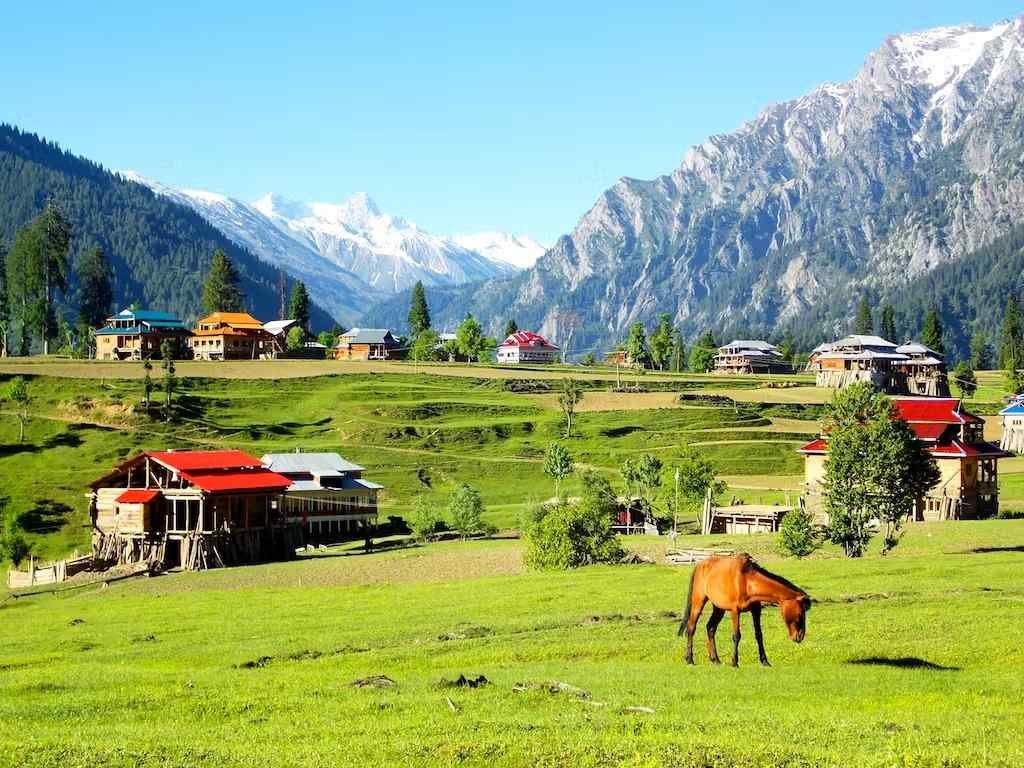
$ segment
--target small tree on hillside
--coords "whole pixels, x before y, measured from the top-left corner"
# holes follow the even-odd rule
[[[456,336],[459,352],[466,357],[469,362],[478,361],[486,346],[486,342],[480,325],[472,314],[468,314],[459,326],[456,332]]]
[[[896,343],[901,342],[897,335],[897,331],[895,321],[895,310],[891,304],[884,305],[881,313],[880,334],[883,338]]]
[[[717,353],[717,344],[710,329],[703,334],[692,348],[690,354],[689,369],[694,372],[707,372],[714,366],[714,359]]]
[[[659,370],[664,370],[670,360],[673,342],[673,329],[671,323],[671,317],[669,313],[661,312],[659,316],[658,326],[649,339],[649,351],[652,362]]]
[[[955,384],[959,387],[961,394],[964,398],[972,398],[977,390],[977,381],[975,373],[969,362],[965,360],[961,360],[954,368],[951,374]]]
[[[970,364],[974,371],[981,371],[990,370],[993,366],[992,355],[992,351],[987,334],[982,331],[977,331],[972,336],[970,342]]]
[[[636,367],[643,367],[650,359],[645,329],[642,322],[637,321],[630,326],[629,333],[626,344],[626,350],[627,358],[630,364]]]
[[[425,496],[419,494],[415,499],[413,508],[408,522],[416,539],[422,541],[427,541],[435,537],[438,532],[444,530],[445,522],[440,510],[436,504]]]
[[[519,330],[517,323],[514,319],[509,319],[505,326],[504,333],[504,339],[511,335],[515,333]]]
[[[813,553],[821,545],[815,528],[812,515],[805,510],[795,509],[785,514],[779,529],[779,548],[785,554],[799,558],[805,557]]]
[[[1000,367],[1007,370],[1020,368],[1022,360],[1024,360],[1024,326],[1017,297],[1011,294],[1008,299],[1005,310],[1000,343]]]
[[[165,339],[161,344],[162,366],[164,373],[163,379],[164,399],[164,417],[166,421],[170,421],[172,416],[172,410],[173,394],[177,384],[173,345],[169,339]]]
[[[410,358],[415,362],[424,362],[437,360],[440,354],[440,342],[439,335],[432,329],[428,327],[420,332],[414,339],[410,348]]]
[[[565,418],[566,427],[565,438],[571,437],[573,419],[577,405],[583,400],[583,392],[576,380],[570,377],[562,379],[562,388],[558,398],[559,405]]]
[[[31,398],[26,380],[19,376],[10,380],[5,391],[5,399],[11,403],[16,418],[19,424],[19,443],[23,443],[25,438],[25,428],[28,421]]]
[[[825,463],[824,508],[829,517],[828,536],[835,543],[842,545],[848,557],[858,557],[863,554],[872,535],[871,522],[877,518],[885,528],[884,552],[896,546],[902,525],[918,499],[939,481],[939,473],[934,460],[926,451],[906,422],[898,418],[892,402],[866,383],[857,383],[837,392],[827,410],[825,426],[828,442],[828,455]]]
[[[31,548],[24,536],[24,530],[20,515],[15,514],[11,508],[7,497],[0,497],[0,561],[7,560],[17,567],[23,559],[29,555]]]
[[[679,373],[684,371],[686,364],[686,351],[684,342],[681,334],[678,328],[674,328],[672,334],[672,348],[670,358],[670,369],[672,372]]]
[[[143,365],[144,373],[143,383],[144,397],[144,404],[148,415],[151,404],[152,393],[154,389],[154,383],[152,377],[152,363],[148,357],[144,361]]]
[[[555,484],[555,498],[561,500],[561,482],[574,471],[574,462],[568,450],[561,443],[553,442],[546,449],[543,467],[544,473],[553,479]]]
[[[582,479],[583,490],[581,500],[575,504],[558,504],[538,508],[524,527],[526,543],[525,561],[529,567],[539,569],[568,569],[596,563],[612,563],[621,561],[624,551],[612,526],[617,508],[616,497],[607,478],[592,472],[586,472]]]
[[[464,483],[457,486],[450,498],[447,510],[447,517],[454,529],[458,530],[463,539],[487,532],[488,528],[483,519],[484,505],[479,491],[470,485]]]
[[[304,348],[307,332],[301,325],[295,325],[290,328],[286,335],[286,349],[290,352],[298,351]]]

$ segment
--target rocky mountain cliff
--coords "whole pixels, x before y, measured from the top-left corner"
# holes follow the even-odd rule
[[[1024,212],[1024,21],[1018,19],[989,27],[959,26],[891,37],[869,56],[853,81],[824,85],[797,99],[769,107],[731,134],[714,136],[688,151],[675,172],[649,181],[624,178],[604,193],[573,229],[527,271],[513,277],[440,294],[435,317],[449,327],[470,310],[495,333],[509,316],[561,343],[572,333],[574,351],[602,347],[620,338],[635,319],[651,323],[659,311],[668,311],[689,337],[710,326],[719,332],[771,333],[790,326],[808,338],[830,336],[853,315],[851,307],[864,291],[880,299],[943,265],[954,263],[1008,231]],[[397,300],[370,313],[376,319],[398,321]]]

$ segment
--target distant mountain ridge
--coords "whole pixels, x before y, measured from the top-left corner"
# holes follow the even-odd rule
[[[250,203],[209,191],[173,188],[129,170],[121,175],[195,210],[223,233],[271,263],[281,266],[305,281],[312,296],[347,324],[357,323],[369,306],[420,281],[429,286],[455,285],[514,274],[517,270],[533,264],[545,248],[533,239],[493,232],[452,238],[426,232],[413,223],[382,212],[371,197],[361,192],[339,203],[299,202],[272,193]]]
[[[559,342],[572,334],[577,349],[611,345],[638,319],[652,325],[659,311],[667,311],[690,339],[709,327],[724,335],[774,335],[789,327],[807,341],[831,338],[837,323],[844,329],[862,293],[880,302],[943,265],[954,265],[1006,233],[1024,214],[1024,23],[1019,19],[985,27],[966,25],[890,37],[868,57],[856,77],[846,83],[826,84],[799,98],[770,106],[731,134],[714,136],[686,152],[677,170],[650,181],[622,178],[529,270],[513,277],[440,292],[436,318],[448,327],[471,310],[493,334],[510,318]],[[956,278],[944,270],[951,284],[936,297],[949,323],[971,324],[951,299]],[[368,314],[378,321],[399,321],[395,298]],[[991,298],[1001,302],[1010,285]]]
[[[16,231],[34,218],[51,198],[62,208],[73,230],[69,294],[61,299],[69,320],[75,319],[78,285],[73,266],[86,249],[97,244],[103,247],[112,265],[115,308],[121,308],[135,302],[146,308],[170,311],[191,322],[201,315],[202,283],[214,249],[221,248],[229,255],[239,272],[248,309],[264,320],[278,317],[280,269],[261,260],[224,235],[191,209],[125,180],[96,163],[76,155],[36,135],[2,123],[0,127],[0,243],[12,244]],[[310,312],[314,328],[330,328],[335,320],[317,303]],[[286,277],[286,290],[291,279]]]

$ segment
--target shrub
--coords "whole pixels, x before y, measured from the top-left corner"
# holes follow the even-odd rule
[[[528,566],[538,569],[567,569],[596,563],[620,561],[625,553],[612,527],[613,518],[616,507],[615,495],[607,478],[588,472],[584,477],[583,499],[577,504],[559,504],[537,507],[526,521],[525,531],[527,547],[525,557]]]
[[[780,527],[779,544],[782,553],[799,558],[806,557],[820,547],[820,543],[817,533],[814,528],[812,514],[800,509],[792,511],[785,515]]]
[[[463,539],[475,535],[488,533],[492,530],[483,522],[484,505],[479,491],[468,484],[463,483],[456,487],[449,501],[447,512],[452,527],[460,532]]]
[[[0,497],[0,560],[7,560],[17,566],[30,553],[31,548],[23,534],[20,516],[15,514],[8,509],[9,501],[6,497]]]
[[[414,536],[417,540],[426,541],[445,528],[445,522],[438,507],[424,496],[417,496],[408,522]]]

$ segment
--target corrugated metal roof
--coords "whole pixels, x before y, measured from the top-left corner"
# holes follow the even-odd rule
[[[776,346],[765,341],[761,340],[750,340],[738,339],[732,341],[718,349],[723,350],[730,349],[751,350],[763,352],[768,352],[777,350]]]
[[[266,454],[262,458],[262,462],[271,470],[285,474],[297,474],[306,473],[319,476],[340,475],[363,470],[364,468],[346,460],[336,453],[320,452],[295,452]]]
[[[389,342],[396,342],[389,329],[358,328],[354,328],[339,336],[339,343],[372,344],[384,344]]]
[[[291,326],[295,325],[298,321],[293,319],[271,320],[263,324],[263,329],[275,335],[279,335],[287,331]]]
[[[160,490],[144,489],[128,489],[119,495],[115,500],[118,503],[148,503],[152,501],[160,495]]]
[[[552,344],[541,335],[528,331],[516,331],[505,339],[500,346],[517,348],[524,347],[545,348],[555,350],[559,348]]]

